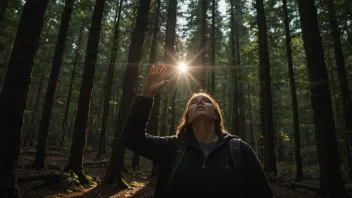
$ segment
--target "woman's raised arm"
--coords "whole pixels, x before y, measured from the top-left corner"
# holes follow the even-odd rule
[[[177,147],[177,137],[160,137],[151,135],[146,132],[147,124],[149,119],[150,113],[151,108],[153,104],[153,98],[156,93],[169,82],[162,79],[166,71],[166,66],[160,66],[155,70],[153,65],[145,82],[143,90],[142,96],[137,96],[132,104],[131,110],[126,120],[123,128],[122,137],[122,141],[126,148],[130,149],[149,159],[154,161],[158,163],[163,157],[166,157],[165,154],[172,152],[172,148]]]

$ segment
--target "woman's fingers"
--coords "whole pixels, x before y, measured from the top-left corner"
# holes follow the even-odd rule
[[[160,74],[160,73],[162,69],[162,65],[159,64],[156,72],[157,75]]]
[[[148,74],[153,75],[154,73],[154,65],[152,65],[150,69],[150,73]]]
[[[162,79],[165,74],[167,70],[167,69],[164,65],[161,71],[161,75]]]
[[[158,89],[160,90],[162,88],[169,83],[169,80],[163,80],[160,84]]]

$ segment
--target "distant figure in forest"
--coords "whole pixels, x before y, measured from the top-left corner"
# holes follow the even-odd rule
[[[166,66],[159,66],[155,69],[153,65],[145,82],[142,95],[137,96],[134,101],[130,113],[127,118],[123,129],[122,140],[126,148],[130,149],[151,160],[159,164],[158,175],[154,196],[158,198],[163,197],[167,198],[174,197],[212,197],[216,198],[223,197],[250,198],[270,198],[274,196],[266,177],[256,156],[251,147],[236,136],[229,134],[223,126],[223,120],[221,111],[219,106],[211,96],[203,92],[193,94],[187,103],[186,109],[183,114],[181,123],[177,128],[176,135],[172,136],[162,137],[149,135],[146,131],[147,125],[154,99],[154,95],[163,87],[168,84],[169,80],[164,80],[163,77],[166,71]]]

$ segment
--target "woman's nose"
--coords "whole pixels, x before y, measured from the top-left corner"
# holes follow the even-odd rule
[[[202,105],[203,103],[201,99],[200,99],[198,100],[197,101],[197,105],[201,103]]]

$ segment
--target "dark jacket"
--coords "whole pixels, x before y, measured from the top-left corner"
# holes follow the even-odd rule
[[[259,162],[251,147],[243,141],[240,146],[242,153],[244,169],[243,178],[239,176],[232,164],[229,148],[228,140],[234,136],[224,133],[220,133],[218,141],[215,147],[209,154],[207,158],[205,158],[192,131],[183,131],[177,136],[160,137],[150,135],[145,132],[150,113],[150,110],[153,104],[153,99],[137,96],[133,103],[132,108],[127,118],[123,129],[122,140],[126,148],[130,149],[151,160],[159,164],[159,170],[156,184],[154,197],[188,197],[192,196],[197,197],[218,197],[251,198],[266,198],[273,197],[271,189]],[[182,143],[184,145],[185,153],[174,175],[171,174],[170,166],[176,152]]]

